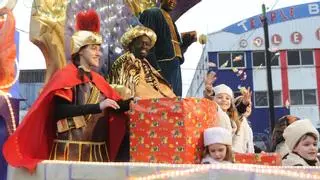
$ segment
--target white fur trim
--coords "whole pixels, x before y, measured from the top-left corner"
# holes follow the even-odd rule
[[[215,95],[223,93],[227,94],[233,99],[234,97],[233,92],[231,88],[224,84],[219,84],[221,85],[218,85],[213,88]]]
[[[220,127],[215,127],[211,128],[205,129],[204,134],[204,145],[206,146],[217,143],[228,145],[232,145],[232,135],[227,129]]]
[[[317,140],[319,140],[319,133],[313,125],[310,120],[306,119],[302,119],[304,120],[299,120],[294,122],[287,127],[284,131],[283,136],[285,138],[285,142],[290,150],[292,152],[295,146],[298,142],[301,137],[307,133],[312,133],[316,135],[317,136]]]

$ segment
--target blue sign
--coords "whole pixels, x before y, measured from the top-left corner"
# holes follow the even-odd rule
[[[266,14],[268,21],[269,24],[275,24],[291,20],[304,18],[316,16],[320,16],[320,2],[315,2],[313,3],[309,3],[293,6],[271,11]],[[235,34],[241,34],[255,29],[260,28],[263,26],[261,19],[261,15],[257,15],[234,24],[227,27],[223,29],[223,31],[228,32]]]

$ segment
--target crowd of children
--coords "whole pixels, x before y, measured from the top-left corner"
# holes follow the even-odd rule
[[[241,95],[235,98],[232,89],[225,84],[221,84],[214,87],[212,85],[216,79],[215,73],[211,71],[206,74],[205,83],[204,97],[214,101],[217,105],[217,127],[208,128],[204,132],[204,144],[205,148],[202,161],[203,164],[222,163],[233,163],[232,153],[254,153],[253,133],[247,119],[251,112],[251,97],[252,93],[249,88],[241,91]],[[316,166],[320,165],[319,161],[317,158],[317,146],[319,139],[319,133],[308,119],[301,120],[297,117],[288,115],[279,119],[274,129],[272,136],[272,145],[271,152],[279,153],[282,160],[282,165],[287,166]]]

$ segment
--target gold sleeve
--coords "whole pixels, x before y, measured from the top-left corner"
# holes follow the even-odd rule
[[[132,53],[126,53],[125,54],[119,57],[114,63],[112,67],[111,79],[111,83],[113,84],[122,85],[131,90],[131,96],[135,96],[136,88],[140,80],[141,66],[141,62],[138,60],[136,60]]]

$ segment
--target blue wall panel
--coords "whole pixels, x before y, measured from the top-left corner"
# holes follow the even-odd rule
[[[218,67],[213,68],[209,68],[213,70],[217,73],[217,80],[214,85],[224,84],[228,85],[231,89],[235,91],[239,91],[238,86],[243,86],[248,87],[249,85],[252,89],[253,86],[252,67],[251,52],[245,52],[246,54],[246,60],[247,68],[245,68],[245,73],[246,71],[247,76],[246,80],[240,80],[240,76],[239,78],[231,69],[218,69]],[[209,62],[212,62],[218,65],[217,59],[217,53],[215,52],[208,52]],[[242,68],[237,68],[240,69]]]
[[[270,140],[269,142],[271,135],[270,128],[269,113],[269,109],[267,108],[254,108],[251,115],[248,120],[250,121],[254,136],[254,141],[257,146],[265,150],[266,148],[270,146]],[[283,108],[275,108],[275,120],[277,123],[277,120],[281,117],[290,113],[289,109]]]
[[[10,91],[10,95],[11,93],[12,97],[16,98],[20,98],[19,95],[19,81],[18,81],[11,87]],[[15,32],[15,36],[16,52],[16,56],[18,63],[19,61],[19,36],[20,36],[18,31]]]

